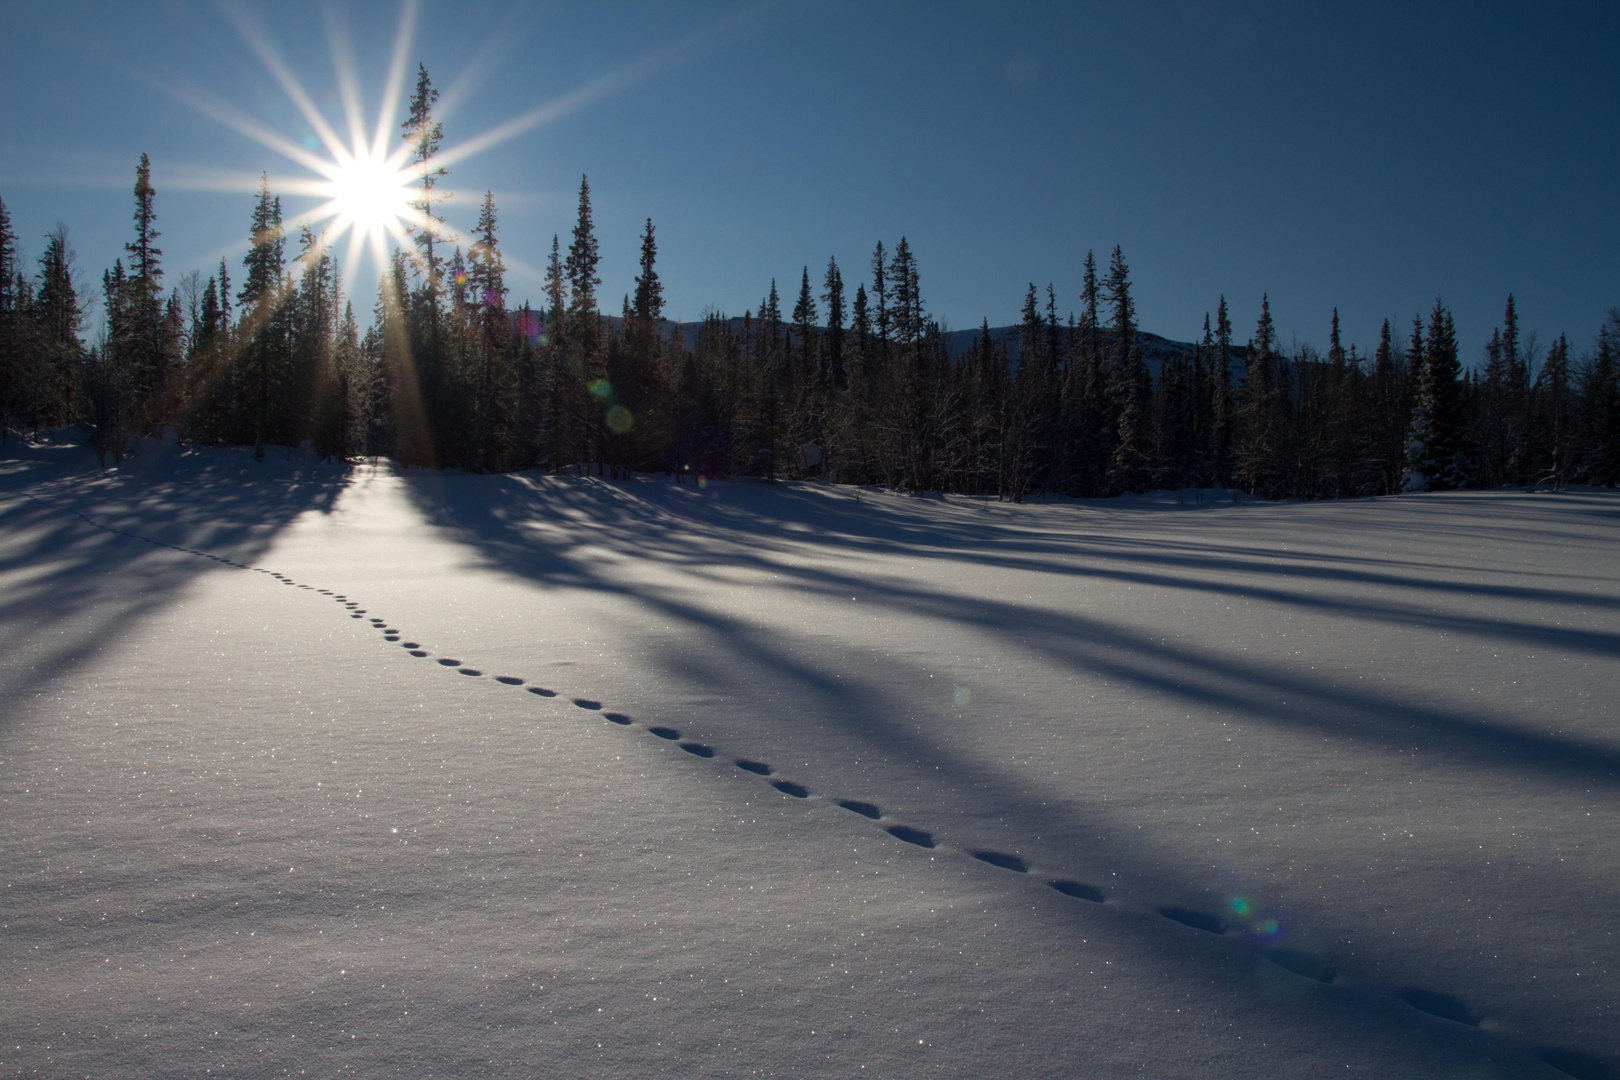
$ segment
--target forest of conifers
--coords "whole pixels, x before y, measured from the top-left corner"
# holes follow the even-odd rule
[[[1188,487],[1236,487],[1264,498],[1335,498],[1420,490],[1579,483],[1614,486],[1620,475],[1620,313],[1612,312],[1589,347],[1577,353],[1563,334],[1543,348],[1519,329],[1511,295],[1479,365],[1462,365],[1450,311],[1440,302],[1406,328],[1388,324],[1371,350],[1342,345],[1334,311],[1327,351],[1279,345],[1265,297],[1253,333],[1237,342],[1223,297],[1194,347],[1144,358],[1125,259],[1117,246],[1103,269],[1088,252],[1078,314],[1059,318],[1057,297],[1029,285],[1014,353],[986,324],[968,349],[952,351],[924,305],[916,260],[904,237],[887,252],[881,242],[850,296],[835,261],[813,287],[806,267],[792,309],[785,312],[773,280],[758,309],[681,326],[664,320],[652,221],[646,222],[635,289],[614,318],[598,310],[598,253],[587,182],[581,180],[577,222],[565,252],[554,237],[542,305],[509,306],[494,200],[487,194],[465,252],[432,227],[415,229],[413,250],[396,250],[364,328],[346,299],[326,239],[302,228],[290,262],[279,200],[263,185],[251,213],[249,250],[234,278],[225,261],[205,282],[195,271],[165,291],[149,165],[144,154],[136,171],[134,231],[123,258],[101,275],[101,325],[90,327],[65,228],[50,232],[33,275],[21,263],[9,216],[0,202],[0,427],[14,431],[77,426],[107,462],[121,456],[130,437],[172,430],[189,443],[308,447],[322,457],[390,456],[403,464],[476,470],[663,471],[679,477],[753,475],[1023,498],[1038,495],[1091,496]],[[425,71],[405,132],[428,167],[438,138]],[[437,169],[421,169],[423,219],[435,223]]]

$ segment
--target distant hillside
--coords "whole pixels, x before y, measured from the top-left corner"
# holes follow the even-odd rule
[[[1143,359],[1155,380],[1165,360],[1174,357],[1193,358],[1197,348],[1196,344],[1169,339],[1146,331],[1139,331],[1139,342]],[[1020,327],[1016,325],[989,328],[991,339],[1001,344],[1015,367],[1020,357]],[[968,353],[980,332],[979,327],[968,330],[950,330],[942,335],[948,352],[955,359]],[[693,342],[702,323],[659,320],[659,335],[666,340],[678,325],[688,347]],[[1247,355],[1247,346],[1233,345],[1229,362],[1229,372],[1240,368]],[[730,317],[728,321],[734,333],[741,333],[743,321],[741,317]],[[617,316],[604,316],[606,322],[616,332],[622,320]],[[1105,328],[1103,337],[1109,341],[1112,336]]]

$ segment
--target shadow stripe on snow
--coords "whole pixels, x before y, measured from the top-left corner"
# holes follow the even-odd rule
[[[1574,1049],[1533,1044],[1517,1037],[1493,1032],[1479,1036],[1505,1049],[1511,1046],[1522,1058],[1580,1080],[1620,1080],[1620,1072],[1606,1060]],[[348,596],[302,584],[278,572],[178,546],[103,525],[81,511],[69,510],[23,491],[17,495],[56,510],[70,512],[96,529],[244,570],[265,574],[284,584],[333,598],[355,620],[369,613]],[[1457,997],[1415,986],[1392,987],[1370,982],[1363,985],[1426,1015],[1478,1032],[1483,1018]],[[1279,947],[1255,947],[1255,955],[1301,978],[1329,987],[1344,982],[1326,958]],[[1145,909],[1166,919],[1213,935],[1226,936],[1231,927],[1211,913],[1166,904]],[[981,849],[964,849],[960,854],[1024,876],[1033,868],[1017,855]],[[1108,899],[1101,888],[1069,879],[1047,880],[1043,886],[1070,897],[1102,905]],[[900,824],[882,827],[895,839],[930,850],[941,850],[933,833]],[[400,643],[414,658],[431,655],[416,642],[398,642],[402,632],[374,616],[370,624],[391,643]],[[630,727],[634,722],[621,712],[603,711],[602,701],[576,697],[570,702],[582,710],[597,712],[615,725]],[[876,804],[846,799],[832,803],[875,821],[883,816]],[[796,800],[811,799],[808,787],[780,778],[767,781],[771,786]],[[771,765],[748,758],[731,758],[735,768],[763,777],[775,775]],[[520,687],[537,696],[555,698],[558,692],[528,684],[520,677],[502,676],[496,682]],[[712,759],[717,752],[706,744],[683,742],[680,747],[698,759]],[[480,676],[483,672],[448,657],[438,663],[463,675]],[[680,740],[679,730],[650,725],[646,730],[666,741]]]

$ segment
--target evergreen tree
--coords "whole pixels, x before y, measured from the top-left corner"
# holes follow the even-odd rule
[[[136,170],[134,223],[136,236],[124,246],[130,258],[125,302],[130,323],[119,361],[131,380],[137,398],[138,422],[148,430],[161,424],[168,410],[169,370],[173,346],[164,332],[161,250],[154,243],[160,235],[155,226],[155,191],[151,184],[149,159],[143,152]]]
[[[1130,295],[1129,272],[1120,247],[1115,245],[1104,290],[1112,309],[1112,337],[1108,358],[1108,394],[1116,420],[1114,445],[1109,471],[1110,488],[1116,492],[1141,490],[1147,481],[1148,460],[1144,443],[1150,382],[1148,373],[1140,353],[1134,304]]]
[[[891,328],[891,315],[888,301],[887,278],[887,267],[884,245],[877,241],[871,263],[873,274],[873,296],[875,300],[872,329],[875,348],[882,354],[882,359],[886,361]]]
[[[32,351],[25,348],[23,281],[18,262],[17,238],[4,202],[0,199],[0,447],[5,444],[12,418],[28,408],[38,376],[28,369]]]
[[[243,353],[252,406],[239,428],[247,433],[255,448],[255,459],[262,459],[270,415],[272,386],[285,353],[284,327],[282,316],[284,249],[285,242],[279,197],[271,197],[266,176],[261,176],[261,187],[250,223],[250,248],[243,261],[246,275],[237,299],[242,309],[243,324],[235,337]]]
[[[32,299],[30,342],[39,360],[32,366],[36,377],[43,376],[50,381],[44,390],[35,395],[34,404],[49,426],[64,426],[80,418],[81,409],[78,397],[83,346],[80,337],[84,322],[74,270],[75,254],[69,243],[66,226],[59,225],[46,235],[46,244],[39,261],[39,280]],[[120,266],[114,294],[108,296],[109,310],[115,315],[122,310],[123,274]],[[120,396],[114,403],[122,415],[130,403]],[[122,453],[121,441],[116,449]]]
[[[661,318],[663,306],[663,289],[655,269],[657,251],[652,220],[648,217],[642,239],[639,267],[640,271],[634,282],[636,286],[633,309],[634,317],[652,323]]]
[[[819,336],[817,330],[817,310],[805,265],[801,272],[801,287],[792,312],[792,332],[795,342],[791,363],[790,382],[787,391],[793,414],[793,434],[815,460],[805,460],[806,467],[820,466],[824,440],[824,422],[827,405],[828,381],[821,363]]]
[[[1534,455],[1536,482],[1562,489],[1570,480],[1570,472],[1575,459],[1573,415],[1570,387],[1569,345],[1562,333],[1548,350],[1532,387],[1532,451]]]
[[[1595,356],[1582,379],[1582,458],[1579,469],[1580,480],[1589,484],[1612,487],[1620,484],[1620,310],[1612,310],[1598,337]]]
[[[1236,476],[1245,489],[1264,498],[1280,498],[1285,491],[1283,473],[1284,439],[1278,382],[1279,366],[1275,350],[1275,327],[1269,308],[1269,297],[1263,294],[1261,314],[1257,322],[1255,334],[1249,341],[1243,380],[1239,390],[1237,444],[1234,463]]]
[[[1412,331],[1407,351],[1408,377],[1415,390],[1403,458],[1404,471],[1400,490],[1410,492],[1429,491],[1430,472],[1423,467],[1429,455],[1429,445],[1434,439],[1432,381],[1426,371],[1428,358],[1424,340],[1421,316],[1414,316]]]
[[[1070,494],[1093,496],[1107,492],[1106,479],[1112,457],[1112,432],[1117,431],[1117,418],[1112,417],[1102,330],[1099,312],[1100,289],[1094,253],[1088,249],[1080,298],[1083,311],[1069,351],[1070,361],[1065,370],[1063,412],[1065,446],[1064,483]]]
[[[424,302],[431,331],[437,333],[441,282],[441,263],[435,248],[444,219],[435,212],[435,206],[449,196],[438,189],[438,181],[448,174],[447,169],[433,163],[442,143],[443,131],[433,111],[440,94],[433,87],[424,65],[419,63],[418,77],[402,130],[420,187],[420,195],[411,205],[414,212],[411,222],[415,242],[421,253],[420,262],[425,279]]]
[[[570,309],[579,321],[589,321],[594,338],[597,313],[595,288],[602,282],[595,274],[600,257],[593,223],[588,178],[582,175],[578,201],[578,213],[565,266],[570,293]]]
[[[1530,385],[1528,357],[1521,344],[1514,297],[1509,293],[1505,307],[1501,344],[1503,370],[1502,391],[1502,415],[1505,432],[1506,450],[1505,483],[1521,485],[1531,482],[1530,409]]]
[[[848,385],[844,369],[844,327],[845,309],[842,277],[834,258],[830,258],[823,283],[824,291],[821,297],[827,305],[827,321],[825,339],[825,353],[828,378],[835,390],[842,390]]]
[[[1236,410],[1232,395],[1230,371],[1232,343],[1232,328],[1225,300],[1221,294],[1217,310],[1211,373],[1210,405],[1211,417],[1210,448],[1212,483],[1223,487],[1233,482],[1233,447],[1235,442]]]
[[[574,404],[571,414],[571,425],[576,461],[583,464],[595,459],[595,451],[600,445],[604,372],[602,364],[600,326],[595,290],[600,281],[595,272],[600,258],[593,225],[588,179],[582,175],[578,201],[578,213],[565,265],[569,291],[568,327],[564,337],[568,380],[567,391]],[[590,387],[597,387],[598,393],[593,395]]]
[[[1438,299],[1430,317],[1426,344],[1414,326],[1413,351],[1422,355],[1422,367],[1417,379],[1418,398],[1408,442],[1406,491],[1444,490],[1466,486],[1469,476],[1463,426],[1464,420],[1462,389],[1458,376],[1460,369],[1454,330],[1450,314]]]

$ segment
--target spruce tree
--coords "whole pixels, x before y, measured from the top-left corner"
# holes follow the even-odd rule
[[[34,373],[26,371],[23,328],[23,292],[21,272],[18,263],[17,238],[4,202],[0,199],[0,446],[4,445],[9,433],[11,420],[26,406],[26,401],[38,380]]]
[[[835,390],[843,390],[847,385],[843,357],[845,308],[842,277],[834,258],[830,258],[824,278],[822,298],[827,305],[827,318],[825,342],[825,353],[829,379]]]
[[[1454,330],[1450,314],[1438,299],[1431,313],[1426,342],[1414,324],[1413,351],[1422,356],[1422,367],[1417,379],[1418,397],[1408,441],[1405,491],[1447,490],[1464,486],[1468,481],[1462,390],[1458,377],[1460,369]]]
[[[601,279],[595,275],[600,256],[593,223],[588,178],[582,174],[576,222],[565,264],[565,271],[569,286],[568,328],[564,336],[569,383],[565,391],[574,403],[571,421],[576,461],[584,465],[595,459],[594,451],[600,446],[602,421],[604,417],[600,395],[604,379],[601,349],[600,324],[595,290]],[[597,387],[598,394],[593,395],[591,387]]]
[[[130,334],[120,361],[134,386],[142,427],[151,428],[161,424],[166,408],[170,345],[164,333],[161,252],[155,242],[160,235],[155,226],[155,192],[150,180],[150,163],[147,155],[142,153],[136,170],[134,223],[136,236],[124,246],[130,258],[127,282],[127,303],[130,322]]]
[[[588,178],[582,174],[578,200],[577,218],[565,264],[565,269],[569,290],[569,309],[578,343],[594,348],[598,338],[596,288],[602,280],[595,275],[600,258],[598,243],[594,233]]]
[[[424,64],[419,63],[418,79],[401,129],[421,189],[418,198],[410,205],[415,212],[410,224],[420,256],[425,281],[424,300],[430,327],[437,332],[441,283],[440,260],[435,248],[443,221],[434,208],[448,196],[438,189],[438,181],[449,173],[444,167],[433,163],[442,143],[443,131],[433,112],[439,95],[432,85]]]
[[[80,360],[84,349],[80,337],[84,322],[75,273],[75,254],[69,242],[66,226],[59,225],[46,235],[46,244],[39,260],[39,282],[32,299],[31,342],[40,359],[38,371],[49,379],[48,387],[36,398],[40,414],[50,426],[62,426],[79,420],[82,412],[78,401]],[[124,282],[121,265],[114,285],[108,294],[109,309],[115,316],[122,310]],[[109,391],[119,391],[105,401],[123,417],[130,403],[122,392],[122,384],[113,379],[106,384]],[[122,442],[117,443],[117,454],[122,455]],[[115,333],[123,333],[122,319]]]
[[[1429,491],[1431,472],[1424,464],[1429,461],[1430,445],[1434,439],[1432,385],[1427,373],[1427,360],[1421,316],[1414,316],[1412,331],[1407,351],[1408,379],[1415,390],[1403,457],[1403,476],[1400,490],[1407,492]]]
[[[1263,293],[1261,315],[1257,321],[1255,334],[1249,341],[1243,381],[1239,389],[1237,445],[1234,464],[1237,477],[1250,493],[1265,498],[1280,498],[1284,493],[1282,468],[1283,434],[1278,405],[1278,385],[1279,363],[1275,351],[1275,327],[1269,308],[1269,297]]]
[[[816,325],[817,311],[808,276],[808,266],[803,266],[801,273],[801,287],[792,312],[793,332],[796,342],[795,354],[792,359],[789,398],[796,413],[795,419],[799,434],[807,445],[814,444],[820,450],[823,439],[823,425],[827,388],[827,381],[820,365],[819,344]]]
[[[1534,456],[1536,482],[1561,489],[1569,482],[1573,453],[1573,411],[1570,390],[1569,348],[1566,336],[1561,334],[1547,351],[1532,387],[1532,448]]]
[[[281,320],[285,236],[283,232],[280,199],[269,194],[267,176],[261,176],[261,186],[250,224],[250,247],[243,261],[246,275],[237,299],[242,309],[242,327],[235,337],[246,359],[252,405],[240,424],[253,442],[256,459],[262,460],[270,415],[272,383],[284,351]]]
[[[1579,468],[1580,480],[1589,484],[1612,487],[1620,483],[1620,310],[1612,310],[1598,337],[1595,356],[1583,376],[1581,399],[1582,458]]]
[[[652,220],[648,217],[642,239],[639,266],[640,272],[635,280],[635,293],[632,311],[636,318],[651,323],[661,319],[663,304],[663,289],[655,268],[657,251]]]
[[[1219,299],[1215,328],[1214,351],[1210,366],[1211,394],[1211,442],[1212,483],[1224,488],[1233,482],[1233,450],[1237,421],[1231,386],[1231,372],[1232,327],[1223,293]]]
[[[1116,244],[1111,259],[1104,292],[1113,309],[1108,366],[1109,377],[1108,392],[1116,419],[1113,450],[1109,472],[1110,488],[1116,492],[1140,490],[1146,481],[1147,460],[1145,439],[1150,380],[1140,353],[1134,304],[1130,295],[1129,272],[1120,247]]]

